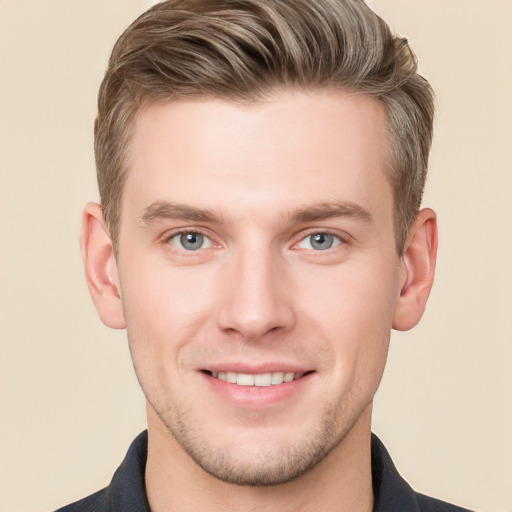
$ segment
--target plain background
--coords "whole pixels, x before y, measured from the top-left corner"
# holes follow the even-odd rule
[[[0,337],[0,510],[7,512],[49,511],[106,486],[134,436],[145,427],[144,401],[132,370],[124,334],[104,327],[97,318],[86,288],[78,245],[81,209],[87,200],[97,200],[92,145],[92,130],[97,90],[113,43],[127,24],[152,3],[147,0],[0,0]],[[410,333],[393,334],[388,366],[375,405],[374,431],[383,439],[400,471],[417,490],[478,510],[491,512],[512,511],[512,164],[512,2],[504,0],[376,0],[371,4],[399,33],[408,37],[419,58],[420,68],[437,90],[438,116],[425,202],[439,213],[440,247],[436,282],[427,311],[421,325]]]

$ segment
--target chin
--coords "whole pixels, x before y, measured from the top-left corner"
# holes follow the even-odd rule
[[[243,486],[263,487],[280,485],[295,480],[312,469],[327,456],[334,446],[329,446],[323,443],[320,439],[316,438],[314,442],[310,442],[307,446],[300,444],[293,447],[264,444],[253,446],[249,449],[242,446],[229,447],[206,450],[197,450],[195,446],[188,445],[182,441],[182,446],[189,455],[202,469],[215,478],[228,483]]]
[[[326,410],[316,426],[302,427],[301,431],[287,425],[285,429],[285,435],[280,435],[270,429],[263,438],[254,426],[254,436],[250,433],[251,428],[245,430],[239,435],[228,435],[224,429],[224,437],[199,429],[190,428],[191,423],[182,417],[164,418],[160,416],[168,431],[196,464],[213,477],[227,483],[243,486],[264,487],[275,486],[295,480],[312,470],[326,458],[343,440],[353,427],[360,415],[352,415],[349,421],[339,422],[332,410]]]

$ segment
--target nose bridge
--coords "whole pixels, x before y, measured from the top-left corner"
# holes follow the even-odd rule
[[[224,330],[236,331],[246,339],[257,340],[270,331],[281,330],[288,330],[293,323],[294,317],[289,288],[286,285],[286,277],[283,262],[279,254],[272,250],[272,247],[263,243],[253,243],[249,246],[241,247],[233,254],[228,277],[230,283],[222,305],[219,317],[220,326]]]

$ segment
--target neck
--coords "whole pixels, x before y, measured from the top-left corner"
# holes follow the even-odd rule
[[[152,408],[148,404],[148,455],[145,478],[148,498],[152,512],[186,512],[200,510],[204,512],[223,510],[227,512],[243,510],[247,512],[309,512],[323,510],[342,512],[371,512],[373,504],[370,445],[371,405],[367,407],[354,426],[338,445],[314,468],[300,477],[285,484],[263,487],[240,486],[224,482],[210,475],[197,465],[174,439]]]

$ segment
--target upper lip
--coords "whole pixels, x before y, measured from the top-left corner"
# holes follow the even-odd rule
[[[312,368],[288,363],[280,363],[276,362],[259,364],[238,362],[224,363],[216,363],[202,367],[201,370],[204,370],[215,373],[228,371],[236,373],[251,374],[259,374],[279,372],[283,372],[304,373],[312,371]]]

